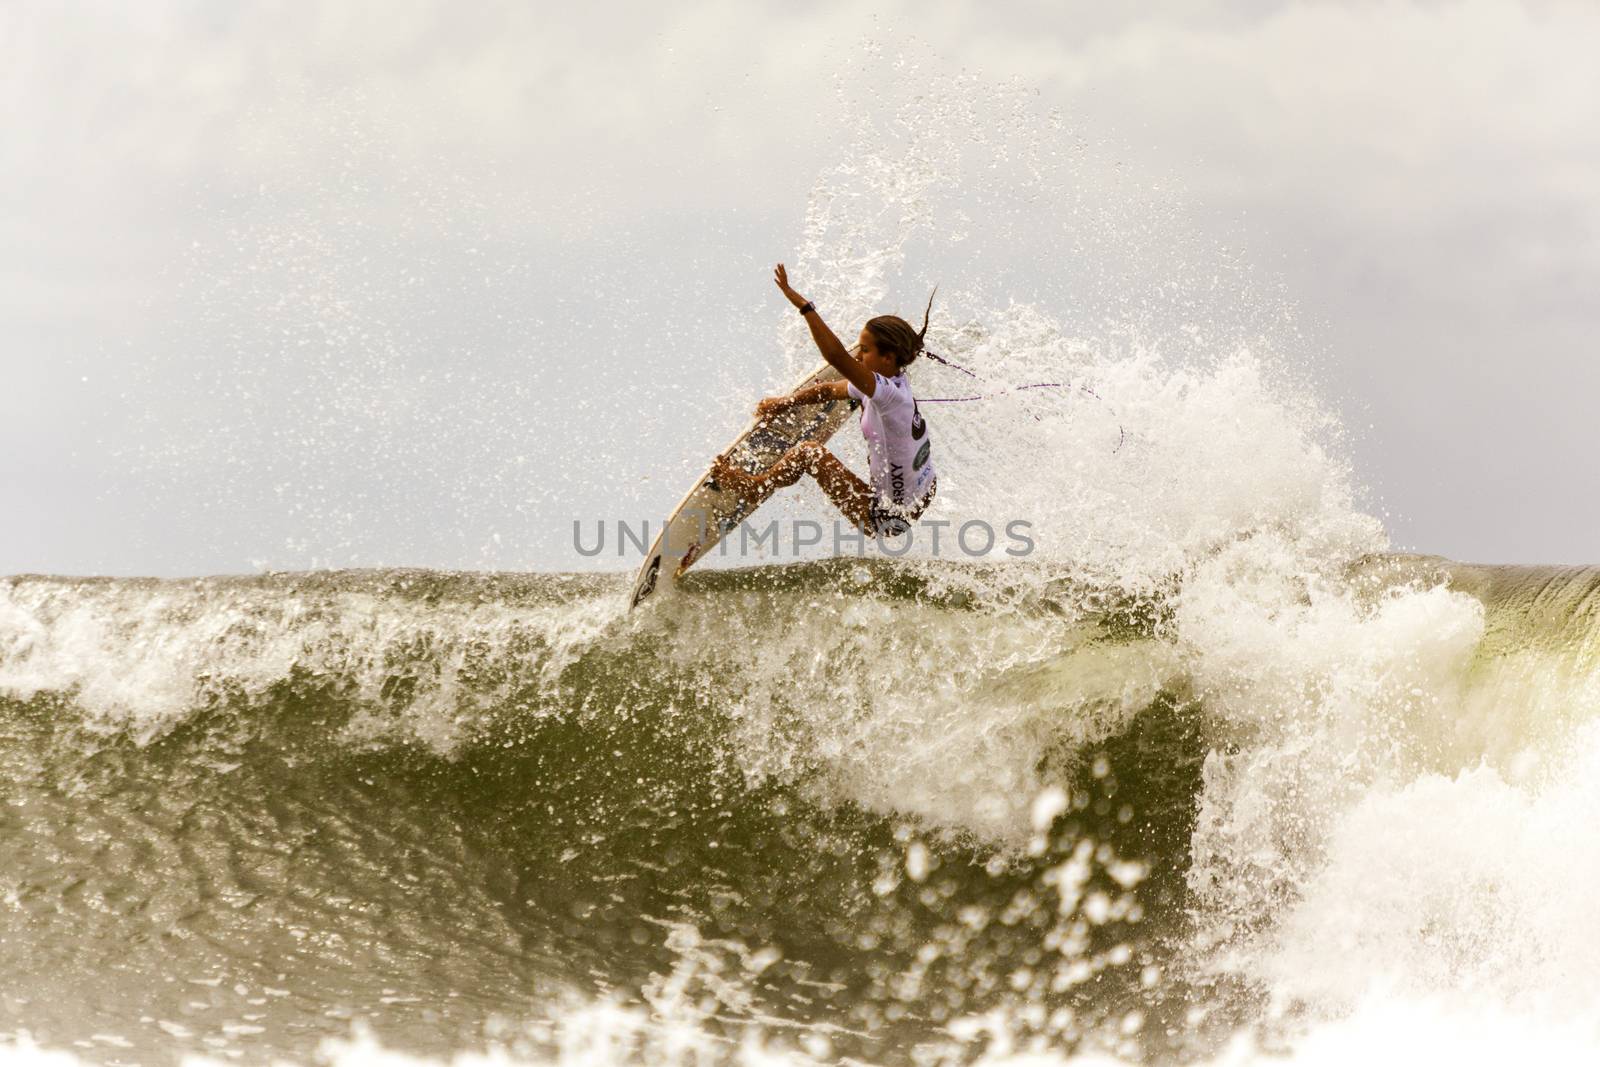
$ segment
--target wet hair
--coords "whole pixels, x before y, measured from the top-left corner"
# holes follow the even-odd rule
[[[903,368],[913,363],[922,352],[934,295],[938,291],[936,286],[930,296],[921,330],[914,329],[906,320],[894,315],[875,316],[865,324],[865,328],[872,336],[879,350],[893,357],[898,368]]]

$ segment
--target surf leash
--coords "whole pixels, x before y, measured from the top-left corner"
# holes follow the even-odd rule
[[[1031,383],[991,393],[968,396],[936,398],[917,398],[920,403],[944,403],[981,401],[1009,393],[1030,389],[1047,388],[1069,388],[1071,383]],[[975,379],[980,379],[979,375],[924,348],[923,354],[939,363],[961,372]],[[1079,385],[1078,389],[1103,403],[1107,403],[1094,390],[1086,385]],[[1119,441],[1112,454],[1118,452],[1125,442],[1125,430],[1119,422]],[[1039,422],[1041,417],[1035,414],[1034,419]]]

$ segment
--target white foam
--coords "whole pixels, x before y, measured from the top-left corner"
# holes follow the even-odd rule
[[[1288,541],[1251,539],[1220,553],[1186,582],[1176,622],[1190,672],[1214,721],[1216,749],[1207,760],[1189,884],[1201,906],[1192,954],[1203,966],[1239,975],[1268,993],[1275,1010],[1310,1020],[1314,1036],[1295,1044],[1294,1062],[1329,1062],[1358,1050],[1395,1060],[1397,1048],[1422,1047],[1414,1037],[1386,1045],[1399,1018],[1393,1000],[1419,1006],[1422,1033],[1477,1063],[1484,1048],[1511,1050],[1532,1027],[1563,1036],[1533,1047],[1600,1049],[1596,1002],[1583,975],[1600,974],[1600,931],[1590,902],[1600,863],[1590,830],[1600,814],[1600,729],[1588,685],[1510,687],[1521,664],[1481,659],[1486,616],[1479,600],[1441,585],[1400,586],[1373,600],[1356,593],[1333,568]],[[1481,1047],[1459,1040],[1458,1019],[1487,1034]],[[1563,713],[1539,724],[1529,712],[1555,704]],[[1522,677],[1548,683],[1550,671]]]
[[[164,734],[215,698],[234,695],[257,700],[291,677],[342,683],[358,704],[383,715],[358,715],[349,726],[348,739],[418,740],[444,753],[453,749],[470,712],[496,705],[513,685],[553,685],[563,666],[619,615],[625,606],[603,599],[564,604],[439,603],[330,588],[299,590],[243,580],[224,579],[179,583],[14,580],[0,585],[0,634],[0,691],[25,700],[42,691],[69,692],[94,726],[125,732],[142,743]],[[411,685],[403,700],[386,697],[384,688],[400,677]]]
[[[1373,788],[1336,821],[1325,847],[1326,858],[1280,923],[1271,946],[1255,964],[1281,996],[1341,1006],[1356,1005],[1378,988],[1457,1009],[1496,1008],[1508,1014],[1600,1024],[1600,1003],[1587,976],[1600,975],[1600,917],[1593,906],[1594,887],[1600,883],[1600,841],[1592,831],[1600,820],[1600,723],[1582,730],[1564,764],[1540,785],[1512,786],[1490,767],[1479,766],[1448,776],[1429,774],[1397,786]]]

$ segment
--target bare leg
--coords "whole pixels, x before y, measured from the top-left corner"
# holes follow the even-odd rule
[[[765,476],[751,474],[733,465],[726,455],[719,455],[712,463],[712,476],[720,487],[730,490],[742,497],[749,497]]]
[[[870,507],[873,496],[870,487],[820,444],[806,442],[790,452],[796,452],[805,449],[812,457],[806,471],[811,474],[832,502],[858,530],[871,531]]]
[[[721,457],[714,466],[714,475],[719,483],[743,497],[748,497],[770,485],[775,488],[794,484],[802,475],[811,474],[835,506],[859,529],[870,530],[870,506],[872,495],[870,488],[822,445],[808,440],[788,450],[762,475],[752,475],[738,470]]]

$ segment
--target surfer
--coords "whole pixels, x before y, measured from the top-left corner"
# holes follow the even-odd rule
[[[872,536],[895,536],[905,531],[932,501],[936,491],[935,470],[930,458],[931,443],[904,371],[922,353],[932,301],[931,295],[920,332],[896,315],[875,316],[862,329],[855,355],[845,348],[811,303],[789,286],[784,264],[775,266],[775,284],[803,316],[824,359],[842,374],[844,380],[807,387],[787,396],[765,398],[757,404],[756,415],[766,418],[796,406],[846,399],[862,405],[861,429],[868,446],[870,486],[850,470],[820,442],[804,441],[789,449],[759,476],[740,470],[724,456],[718,457],[712,472],[718,483],[742,496],[753,496],[768,487],[792,486],[803,475],[810,474],[840,511],[859,529]]]

